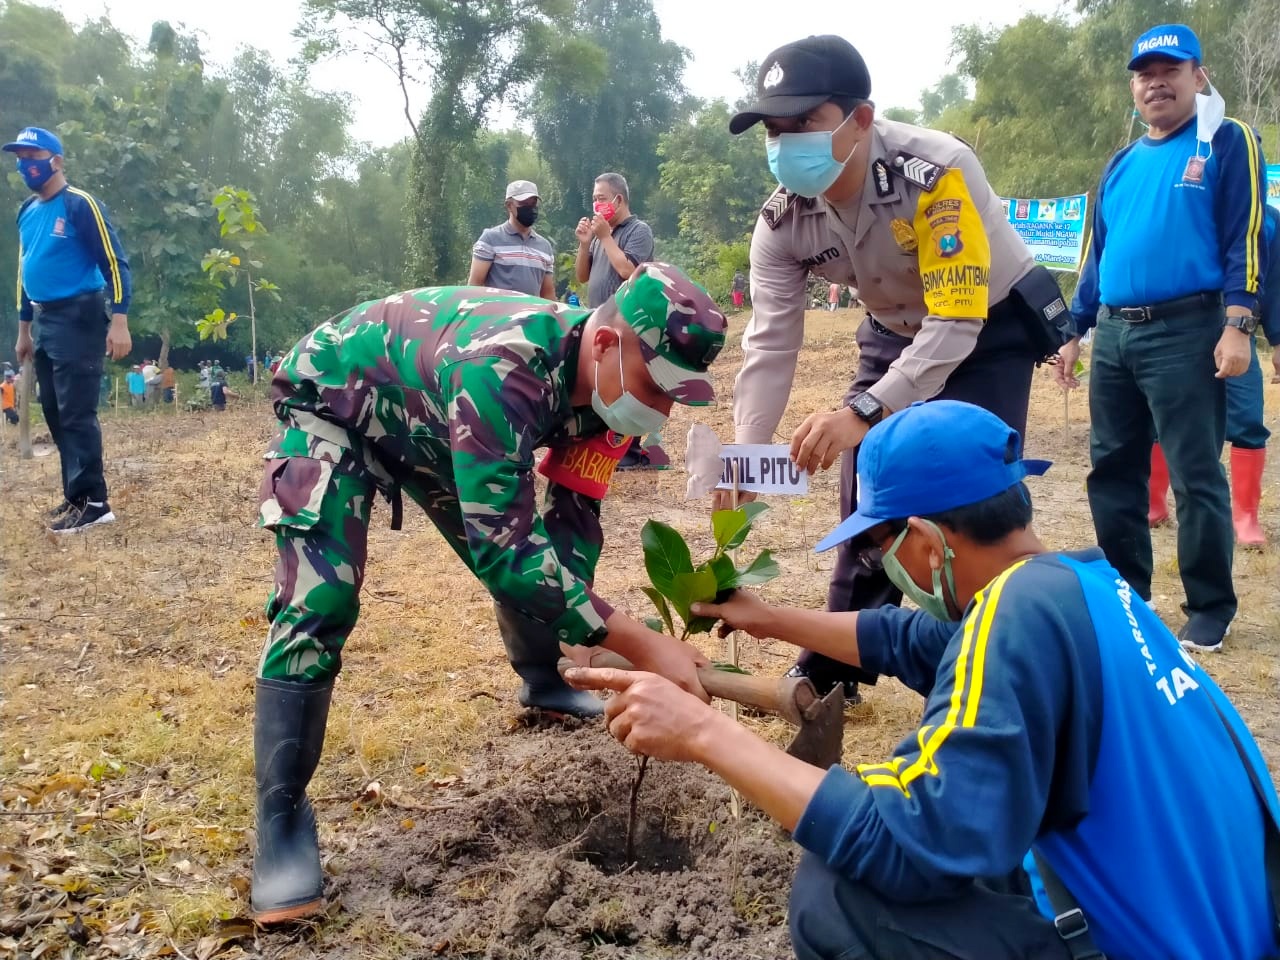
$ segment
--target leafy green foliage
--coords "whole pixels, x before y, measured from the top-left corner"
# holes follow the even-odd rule
[[[652,585],[643,589],[661,616],[645,623],[684,639],[693,634],[710,631],[717,622],[715,618],[693,616],[690,609],[692,603],[722,601],[735,587],[764,584],[780,575],[780,569],[768,550],[763,551],[745,567],[738,568],[728,554],[744,542],[755,520],[768,506],[755,501],[733,510],[714,511],[711,525],[717,548],[711,557],[695,567],[687,544],[682,535],[671,526],[656,520],[647,520],[640,533],[646,569]],[[683,622],[683,630],[677,634],[673,613]]]

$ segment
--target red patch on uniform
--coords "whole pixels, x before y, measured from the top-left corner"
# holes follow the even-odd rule
[[[550,480],[594,499],[603,499],[607,492],[617,465],[628,449],[631,438],[612,431],[582,439],[569,446],[549,449],[537,467],[537,471]]]

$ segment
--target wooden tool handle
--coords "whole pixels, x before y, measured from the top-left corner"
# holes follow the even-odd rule
[[[779,703],[778,679],[719,670],[709,667],[699,667],[697,671],[699,680],[706,692],[714,697],[729,700],[775,714],[783,714],[783,705]],[[603,650],[592,654],[591,667],[631,670],[637,669],[627,659],[611,651]],[[560,670],[577,664],[561,659]]]

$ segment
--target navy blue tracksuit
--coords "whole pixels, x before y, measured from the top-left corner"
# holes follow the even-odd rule
[[[23,204],[18,215],[19,237],[19,297],[20,321],[35,322],[35,371],[42,411],[60,455],[64,498],[70,502],[106,502],[107,490],[103,474],[101,433],[97,413],[109,312],[127,314],[131,293],[131,277],[127,260],[104,207],[89,194],[70,185],[46,201],[34,195]]]

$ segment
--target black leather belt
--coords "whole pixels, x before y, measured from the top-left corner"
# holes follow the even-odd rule
[[[32,301],[33,305],[43,310],[47,310],[56,309],[83,302],[92,298],[102,298],[105,292],[101,289],[96,291],[92,291],[76,295],[72,297],[51,301],[42,302],[38,301]]]
[[[1107,309],[1112,317],[1136,324],[1183,314],[1196,310],[1207,308],[1222,308],[1222,299],[1219,293],[1202,292],[1188,296],[1164,301],[1149,305],[1119,308],[1108,305]]]

